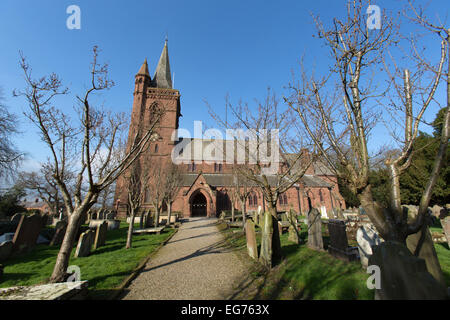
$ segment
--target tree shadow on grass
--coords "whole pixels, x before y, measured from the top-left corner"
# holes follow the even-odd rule
[[[0,281],[0,287],[3,286],[4,283],[10,281],[18,282],[18,281],[22,282],[32,278],[35,276],[33,273],[16,273],[4,272],[4,273]]]

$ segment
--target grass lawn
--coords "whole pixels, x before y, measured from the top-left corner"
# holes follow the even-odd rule
[[[302,224],[301,238],[303,244],[298,245],[288,241],[288,234],[284,233],[281,237],[281,241],[284,259],[280,264],[273,268],[270,272],[266,272],[255,263],[252,272],[255,279],[252,286],[245,288],[234,297],[238,299],[283,299],[348,300],[352,299],[365,300],[370,300],[374,298],[374,291],[367,288],[366,283],[369,276],[362,268],[359,261],[349,263],[334,258],[326,252],[318,252],[310,249],[305,245],[307,238],[307,232],[306,225]],[[243,252],[241,256],[245,259],[250,259],[246,254],[246,243],[245,236],[241,233],[233,233],[232,229],[226,229],[222,226],[219,226],[231,247],[237,248]],[[447,244],[434,244],[448,285],[450,286],[450,251]],[[326,227],[323,231],[324,245],[327,249],[329,239]],[[260,244],[260,234],[257,234],[258,247]]]
[[[124,279],[131,274],[141,261],[151,253],[165,240],[175,231],[171,229],[168,229],[160,235],[137,235],[133,236],[133,249],[125,250],[128,223],[122,222],[119,229],[108,231],[106,241],[106,245],[92,252],[90,256],[79,258],[73,258],[76,245],[72,251],[69,265],[75,265],[79,267],[81,271],[81,280],[89,280],[89,298],[96,299],[100,299],[107,298]],[[30,253],[24,254],[10,259],[4,263],[4,274],[0,283],[0,287],[8,287],[22,285],[32,285],[45,282],[51,275],[59,248],[55,246],[39,245]]]

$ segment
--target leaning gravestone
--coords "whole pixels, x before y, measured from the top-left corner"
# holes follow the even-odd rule
[[[422,245],[418,257],[424,259],[427,267],[428,272],[438,281],[442,284],[446,282],[442,271],[440,265],[429,228],[425,225],[425,233],[423,237]],[[409,235],[406,240],[407,247],[411,252],[415,251],[418,244],[422,237],[422,230],[419,230],[417,233]],[[407,212],[408,218],[408,223],[412,223],[417,217],[418,213],[417,207],[413,206],[403,205],[404,210]],[[428,211],[427,214],[431,214]]]
[[[54,235],[50,243],[51,246],[57,245],[61,245],[65,235],[67,227],[67,222],[63,220],[57,222],[55,228],[56,230]]]
[[[440,300],[448,299],[447,289],[435,279],[428,271],[424,260],[416,257],[404,246],[398,243],[386,241],[375,248],[373,255],[369,259],[369,265],[375,265],[379,267],[380,273],[380,289],[376,289],[375,298],[381,300]]]
[[[247,244],[247,251],[250,257],[256,260],[258,260],[257,244],[256,239],[255,226],[254,222],[250,219],[247,219],[246,223],[245,224],[245,229]]]
[[[356,238],[358,245],[358,249],[360,257],[361,265],[362,263],[363,268],[367,269],[368,265],[368,259],[373,253],[374,248],[378,245],[382,243],[383,241],[379,236],[376,231],[374,227],[370,225],[363,225],[357,230],[356,234]]]
[[[96,249],[100,247],[105,245],[106,240],[106,236],[108,228],[108,224],[105,220],[103,223],[97,226],[97,227],[94,244],[94,249]]]
[[[293,243],[299,244],[300,241],[299,238],[298,234],[293,225],[290,225],[288,230],[289,234],[288,237],[288,241],[295,242]]]
[[[0,244],[0,262],[3,262],[7,260],[11,254],[13,249],[13,242],[11,241],[5,241]]]
[[[346,231],[346,226],[344,221],[334,219],[330,219],[328,225],[330,241],[328,248],[328,252],[335,257],[347,261],[352,261],[357,259],[356,248],[348,247],[348,241]]]
[[[20,252],[24,250],[28,250],[34,247],[39,236],[40,231],[44,227],[47,220],[47,215],[42,216],[38,214],[34,214],[28,217],[24,215],[22,216],[13,238],[13,252]]]
[[[91,248],[93,244],[95,235],[95,231],[91,230],[89,230],[81,234],[76,250],[74,257],[76,258],[81,257],[85,257],[89,255],[91,251]]]
[[[323,250],[322,226],[321,215],[317,208],[312,208],[309,212],[307,217],[308,221],[308,247],[315,250]]]
[[[437,218],[439,218],[441,211],[444,208],[437,205],[434,205],[431,209],[432,215],[436,217]]]

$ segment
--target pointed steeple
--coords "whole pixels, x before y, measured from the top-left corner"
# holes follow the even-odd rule
[[[172,88],[172,82],[170,69],[169,58],[168,53],[167,38],[166,38],[164,47],[159,60],[155,73],[153,80],[154,81],[154,85],[158,88]]]
[[[147,59],[145,59],[145,60],[137,74],[138,75],[142,75],[150,77],[149,72],[147,61]]]

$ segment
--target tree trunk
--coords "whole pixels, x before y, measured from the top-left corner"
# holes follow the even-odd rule
[[[132,246],[132,237],[134,226],[134,221],[136,213],[135,209],[133,208],[131,208],[130,221],[127,236],[126,249],[130,249]],[[142,222],[142,217],[141,220]]]
[[[234,222],[235,213],[234,204],[234,198],[233,201],[231,208],[231,222]]]
[[[243,229],[245,233],[245,224],[246,220],[245,207],[245,199],[243,200],[241,200],[241,207],[242,213]]]
[[[269,212],[271,213],[272,219],[272,226],[273,230],[272,241],[272,259],[273,263],[275,263],[281,260],[282,254],[280,237],[278,225],[278,220],[277,216],[276,203],[275,204],[271,203],[269,203]]]
[[[155,227],[158,227],[159,225],[160,209],[158,206],[156,206],[155,219],[154,223]]]
[[[168,217],[167,218],[167,225],[170,225],[171,213],[172,209],[171,211],[171,203],[172,202],[168,201],[167,204]]]
[[[69,265],[70,256],[72,251],[76,236],[80,226],[81,218],[87,212],[89,208],[78,208],[68,215],[68,223],[65,235],[56,259],[56,262],[49,283],[53,283],[64,282],[66,277],[66,272]]]

